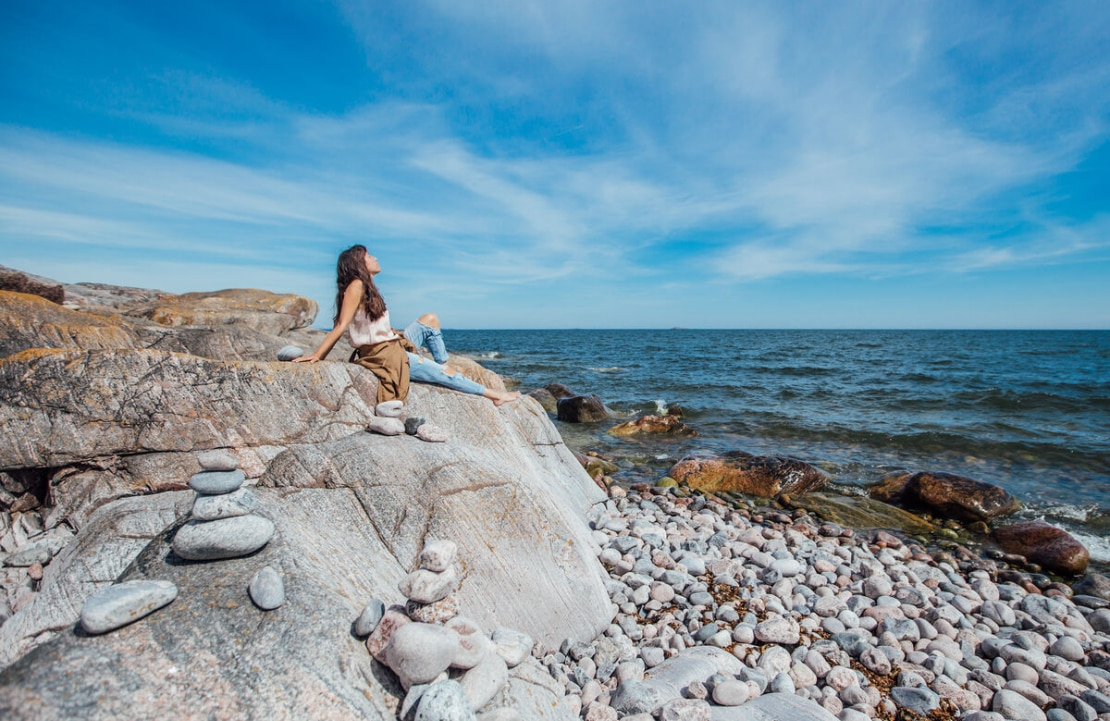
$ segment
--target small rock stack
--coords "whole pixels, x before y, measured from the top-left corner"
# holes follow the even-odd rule
[[[172,543],[175,554],[184,559],[202,561],[240,557],[254,552],[266,545],[274,534],[275,528],[271,520],[255,512],[258,506],[256,495],[248,489],[241,488],[245,478],[234,455],[225,451],[209,451],[197,457],[202,470],[190,478],[189,485],[197,494],[190,519],[176,534]]]
[[[471,619],[459,615],[455,592],[460,582],[454,564],[458,546],[452,541],[434,541],[427,544],[420,557],[420,567],[401,580],[398,587],[408,600],[404,608],[395,605],[387,610],[381,601],[373,600],[355,623],[355,631],[360,635],[370,634],[366,646],[375,659],[392,669],[407,692],[399,716],[405,719],[414,708],[416,721],[445,721],[449,719],[475,719],[474,713],[486,706],[508,682],[508,669],[522,663],[530,654],[533,642],[528,635],[502,627],[489,636]],[[511,709],[504,709],[506,718],[519,715]]]

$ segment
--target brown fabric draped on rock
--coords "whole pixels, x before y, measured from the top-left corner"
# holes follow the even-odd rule
[[[402,336],[396,339],[375,344],[361,346],[352,354],[351,361],[371,370],[379,381],[377,396],[377,403],[393,400],[406,401],[410,382],[408,350],[415,351],[415,347]]]

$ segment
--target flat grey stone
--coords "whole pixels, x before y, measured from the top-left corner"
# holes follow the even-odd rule
[[[186,560],[215,560],[245,556],[265,546],[273,535],[275,528],[273,522],[259,515],[248,515],[207,522],[188,521],[176,534],[172,543],[175,554]]]
[[[281,606],[285,600],[285,591],[282,577],[271,566],[266,566],[255,574],[249,585],[248,590],[251,599],[261,610],[272,610]]]
[[[399,418],[378,416],[370,419],[367,425],[367,430],[376,433],[383,435],[390,436],[402,435],[405,431],[404,424]]]
[[[460,684],[453,680],[443,680],[430,685],[421,697],[414,717],[415,721],[476,721],[476,717]]]
[[[102,634],[134,622],[167,605],[177,597],[178,589],[172,582],[157,580],[132,580],[113,585],[95,594],[86,600],[80,612],[80,625],[83,630],[91,634]]]
[[[286,345],[279,350],[277,354],[277,360],[285,362],[293,360],[306,354],[301,347],[294,345]]]
[[[838,721],[837,717],[813,701],[791,694],[772,693],[763,695],[740,706],[729,707],[723,706],[712,706],[710,710],[711,721]]]
[[[246,515],[258,509],[258,498],[250,488],[241,488],[230,493],[217,495],[198,495],[193,505],[191,517],[198,521],[210,521]]]
[[[197,462],[202,470],[211,471],[229,471],[237,469],[239,464],[237,457],[231,451],[220,449],[201,452],[197,457]]]
[[[237,469],[222,471],[202,471],[191,476],[188,486],[198,493],[208,495],[217,495],[230,493],[239,489],[245,480],[245,476],[242,471]]]
[[[940,696],[935,692],[925,687],[906,687],[898,686],[891,689],[890,694],[895,703],[919,715],[924,716],[934,709],[938,708],[940,703]]]
[[[372,599],[363,610],[354,625],[354,631],[357,636],[362,637],[369,636],[375,629],[385,613],[385,603],[379,599]]]

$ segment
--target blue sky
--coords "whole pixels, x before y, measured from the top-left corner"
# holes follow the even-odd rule
[[[398,325],[429,309],[454,328],[660,327],[1109,328],[1110,313],[1110,6],[1102,2],[615,2],[271,0],[267,2],[70,2],[7,0],[0,5],[0,263],[70,282],[93,281],[184,291],[248,286],[309,295],[321,303],[320,322],[331,319],[335,255],[352,243],[365,243],[382,262],[381,286]]]

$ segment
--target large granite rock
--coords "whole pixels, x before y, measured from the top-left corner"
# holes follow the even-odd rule
[[[205,326],[244,325],[260,332],[273,335],[310,325],[316,317],[318,307],[315,301],[302,296],[291,294],[276,294],[268,291],[252,289],[227,289],[222,291],[163,296],[154,302],[130,307],[123,312],[127,315],[146,318],[165,326]]]
[[[211,359],[268,361],[275,360],[278,349],[291,343],[298,343],[305,347],[316,347],[324,332],[302,328],[283,331],[281,336],[269,334],[241,322],[215,326],[167,326],[140,316],[123,316],[114,312],[114,306],[89,306],[91,312],[61,306],[34,295],[0,291],[0,358],[30,349],[67,349],[92,350],[140,348],[190,354]],[[336,350],[335,359],[345,359],[350,351]],[[134,304],[120,302],[119,309],[125,311]],[[288,324],[282,321],[274,326]]]
[[[1064,530],[1041,521],[1029,521],[996,528],[991,534],[991,538],[1007,552],[1019,554],[1051,571],[1066,575],[1078,575],[1084,573],[1089,562],[1089,551],[1084,545]]]
[[[894,504],[927,509],[939,516],[968,522],[987,521],[1015,512],[1021,508],[1020,501],[1000,487],[958,475],[939,472],[917,472],[891,475],[869,488],[869,495],[876,500]]]
[[[59,283],[0,265],[0,291],[5,291],[36,295],[54,303],[61,304],[65,299],[65,291],[63,286]]]
[[[827,477],[811,465],[795,459],[767,456],[757,456],[741,451],[731,451],[719,457],[705,458],[684,458],[671,468],[668,475],[681,483],[685,483],[694,489],[711,492],[730,491],[771,498],[784,493],[793,495],[819,489],[827,483]]]
[[[256,490],[262,512],[274,519],[278,531],[268,545],[249,558],[186,564],[168,552],[170,539],[189,514],[192,492],[168,492],[114,501],[112,488],[98,496],[77,539],[47,567],[41,591],[3,627],[0,642],[6,664],[41,643],[0,675],[1,712],[10,718],[139,718],[165,713],[184,718],[208,718],[220,703],[230,716],[311,718],[392,717],[398,697],[349,628],[369,599],[402,602],[396,583],[414,567],[426,538],[456,538],[465,576],[458,594],[461,611],[486,627],[518,627],[551,647],[566,637],[593,638],[609,623],[610,608],[583,511],[605,497],[585,474],[538,404],[526,399],[497,408],[487,400],[428,386],[414,386],[407,405],[412,413],[435,420],[452,438],[445,444],[428,444],[407,436],[388,438],[361,431],[377,390],[372,373],[350,364],[221,363],[175,354],[125,350],[28,352],[0,361],[0,377],[23,379],[23,385],[0,380],[0,419],[14,429],[0,452],[29,469],[95,461],[100,467],[129,450],[132,458],[171,459],[167,467],[149,459],[143,472],[156,474],[161,467],[195,470],[201,449],[229,448],[241,458],[254,448],[276,454]],[[106,584],[134,578],[169,579],[181,590],[174,604],[120,631],[92,640],[73,631],[82,601]],[[285,578],[286,603],[261,619],[245,594],[246,584],[259,567],[269,565]],[[98,706],[80,702],[106,689],[112,698]],[[105,481],[73,473],[69,482],[96,485]]]
[[[110,349],[137,347],[138,342],[130,324],[118,316],[103,316],[70,310],[37,295],[4,291],[0,291],[0,358],[32,348],[61,348]]]

